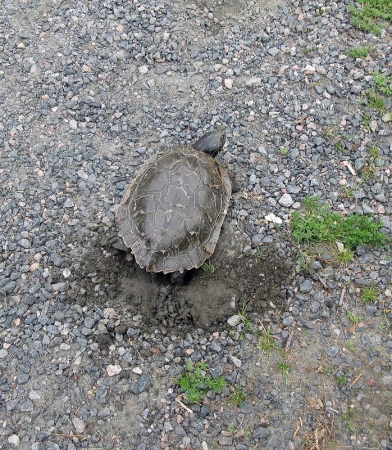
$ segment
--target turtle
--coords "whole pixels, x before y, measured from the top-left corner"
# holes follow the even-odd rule
[[[214,252],[229,205],[232,190],[229,176],[214,157],[222,150],[226,140],[225,130],[215,130],[204,135],[193,145],[180,145],[161,149],[143,163],[128,188],[116,211],[119,237],[123,240],[125,246],[131,250],[139,266],[148,272],[169,274],[175,272],[182,273],[191,269],[198,269]]]

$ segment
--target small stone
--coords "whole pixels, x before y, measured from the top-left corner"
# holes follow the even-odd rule
[[[75,130],[77,129],[77,124],[76,120],[72,119],[69,121],[69,125],[70,129]]]
[[[22,239],[19,241],[19,245],[24,248],[27,249],[31,248],[30,247],[30,243],[28,239]]]
[[[278,200],[279,204],[286,207],[290,207],[294,202],[290,194],[283,194],[281,198]]]
[[[133,373],[140,375],[143,373],[142,369],[139,367],[134,367],[132,370]]]
[[[301,293],[308,293],[312,291],[313,287],[313,286],[312,282],[308,279],[307,279],[301,283],[299,289]]]
[[[148,71],[149,70],[147,66],[144,65],[139,68],[139,72],[141,75],[145,75]]]
[[[373,379],[369,379],[367,384],[369,385],[367,386],[373,387],[377,385],[376,381]]]
[[[82,434],[84,432],[85,428],[85,424],[83,420],[79,418],[75,417],[72,420],[73,426],[74,424],[75,429],[78,434]]]
[[[261,78],[259,77],[252,77],[252,78],[247,79],[245,83],[247,87],[261,86]]]
[[[328,356],[332,357],[336,357],[337,356],[339,352],[339,348],[336,346],[330,346],[332,347],[327,347],[325,348],[325,352]]]
[[[273,47],[269,49],[268,48],[268,53],[273,56],[276,56],[280,51],[277,47]]]
[[[314,67],[310,65],[306,65],[305,68],[305,73],[308,74],[314,74],[315,72],[315,67]]]
[[[111,377],[119,374],[122,370],[122,368],[118,365],[110,365],[106,367],[107,374],[110,378]]]
[[[239,315],[232,315],[227,321],[229,325],[233,327],[237,326],[240,322],[241,320],[241,316]]]
[[[233,88],[233,80],[231,79],[225,79],[224,82],[225,87],[230,90]]]
[[[146,374],[142,374],[139,378],[137,382],[133,383],[130,388],[131,392],[137,395],[145,391],[151,383],[151,378]]]
[[[382,121],[386,123],[387,122],[391,122],[392,120],[392,114],[390,113],[386,113],[388,114],[384,114],[382,117]]]
[[[265,215],[265,220],[272,222],[276,224],[282,224],[282,219],[275,215],[276,214],[271,213],[266,216]]]
[[[16,447],[19,446],[20,442],[20,438],[17,435],[13,434],[8,437],[8,442]]]
[[[238,358],[232,355],[229,355],[229,358],[236,367],[240,368],[242,364],[241,360]]]
[[[8,354],[7,350],[3,349],[0,349],[0,359],[1,359],[5,358]]]
[[[69,278],[70,274],[71,276],[71,270],[69,268],[65,268],[63,271],[63,274],[64,278],[67,278],[65,279]]]

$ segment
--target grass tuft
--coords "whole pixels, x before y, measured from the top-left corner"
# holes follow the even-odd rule
[[[178,384],[182,391],[185,392],[187,400],[192,403],[199,403],[204,397],[207,392],[211,390],[215,393],[220,394],[227,384],[223,376],[213,378],[208,372],[209,367],[207,363],[203,361],[194,366],[192,362],[188,360],[184,371],[180,376],[178,380]]]
[[[338,213],[331,212],[328,205],[322,203],[318,197],[305,197],[303,201],[305,207],[305,211],[293,213],[291,226],[293,236],[298,242],[307,244],[313,243],[342,242],[350,251],[359,245],[367,245],[382,246],[387,244],[388,240],[387,236],[379,230],[382,228],[382,222],[366,215],[355,214],[345,217]]]
[[[357,9],[352,3],[347,7],[352,17],[352,22],[354,26],[365,31],[379,36],[386,25],[383,20],[392,21],[392,11],[391,0],[357,0],[361,5],[361,9]]]

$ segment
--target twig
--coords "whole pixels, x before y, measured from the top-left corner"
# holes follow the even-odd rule
[[[189,408],[182,402],[180,401],[178,397],[174,400],[178,403],[187,411],[192,414],[193,414],[193,411]]]
[[[294,330],[291,330],[288,338],[286,344],[285,349],[285,353],[287,353],[292,341],[292,339],[294,335]]]
[[[346,287],[343,287],[342,290],[340,297],[339,304],[339,306],[342,306],[344,298],[346,291]]]
[[[350,389],[351,388],[358,382],[358,380],[362,377],[363,373],[360,373],[353,381],[350,385]]]
[[[329,287],[321,277],[318,277],[318,278],[320,282],[323,286],[328,292],[332,292],[331,288]]]

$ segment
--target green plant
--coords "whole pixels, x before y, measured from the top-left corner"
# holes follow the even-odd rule
[[[206,261],[201,267],[201,271],[202,269],[203,276],[211,276],[216,270],[216,268],[212,261]]]
[[[235,387],[231,387],[232,391],[229,398],[229,404],[234,404],[239,407],[246,400],[246,396],[243,390],[243,387],[239,384],[238,383]]]
[[[370,52],[371,50],[371,48],[369,47],[364,46],[360,47],[354,47],[349,50],[349,54],[354,58],[366,58]]]
[[[376,302],[378,298],[379,294],[379,289],[374,285],[369,285],[371,286],[367,286],[363,287],[362,292],[362,301],[365,302]]]
[[[264,256],[264,252],[262,248],[260,246],[256,251],[255,256],[254,254],[256,260],[257,259],[262,259]]]
[[[380,111],[385,111],[385,108],[384,101],[380,95],[378,94],[373,90],[367,93],[368,105],[372,108],[376,109]]]
[[[339,384],[343,384],[346,383],[347,379],[347,377],[343,375],[339,376],[337,376],[337,381]]]
[[[365,182],[375,179],[377,175],[377,169],[373,161],[369,161],[362,167],[360,175],[361,175],[361,179]]]
[[[290,364],[285,361],[283,361],[277,364],[277,368],[282,371],[283,375],[284,375],[286,387],[289,384],[288,375],[292,368]]]
[[[375,84],[377,87],[378,91],[388,96],[392,96],[392,77],[388,75],[382,74],[378,72],[373,72],[372,74],[373,80]],[[391,7],[392,9],[392,5],[391,3]]]
[[[354,352],[354,343],[351,341],[347,341],[346,343],[346,347],[347,347],[349,351]]]
[[[352,3],[347,7],[352,17],[352,23],[357,27],[366,31],[377,35],[381,34],[383,24],[379,24],[379,20],[382,19],[392,21],[392,15],[391,0],[357,0],[363,6],[358,10]]]
[[[369,148],[368,150],[372,158],[378,158],[380,154],[380,149],[374,144],[372,144]]]
[[[268,327],[262,334],[259,339],[259,343],[258,346],[259,348],[268,352],[272,351],[272,350],[277,348],[276,343],[274,339],[271,334],[271,327]]]
[[[350,407],[347,412],[342,414],[343,420],[344,420],[347,427],[352,433],[353,431],[354,433],[355,429],[351,421],[351,419],[353,416],[354,412],[353,408]]]
[[[353,311],[349,310],[347,310],[347,315],[349,320],[352,324],[357,325],[362,319],[362,317],[361,316],[357,316]]]
[[[178,384],[182,391],[185,392],[187,400],[193,403],[199,403],[203,398],[207,391],[211,390],[215,393],[220,394],[227,384],[224,378],[222,376],[214,378],[209,374],[207,373],[209,368],[207,363],[203,361],[199,362],[195,367],[192,362],[188,360],[184,372],[179,377]]]
[[[369,216],[356,214],[345,217],[338,213],[331,212],[328,205],[322,203],[318,197],[304,197],[303,202],[306,211],[297,211],[292,214],[292,218],[291,227],[293,236],[298,242],[308,244],[312,242],[318,243],[325,242],[342,242],[348,249],[352,249],[359,245],[365,245],[370,244],[376,246],[380,246],[385,245],[388,241],[387,236],[381,232],[382,222],[375,220]]]
[[[259,332],[258,328],[254,325],[249,317],[247,310],[247,304],[243,302],[242,308],[238,315],[240,316],[243,323],[246,331],[253,333],[259,333]]]
[[[337,256],[337,259],[340,264],[346,264],[354,259],[354,253],[352,250],[346,249],[340,250]]]
[[[370,123],[371,119],[371,115],[364,113],[362,113],[362,118],[364,127],[366,128],[369,133],[371,132]]]
[[[289,151],[289,150],[284,147],[280,147],[279,150],[282,155],[287,155]]]

